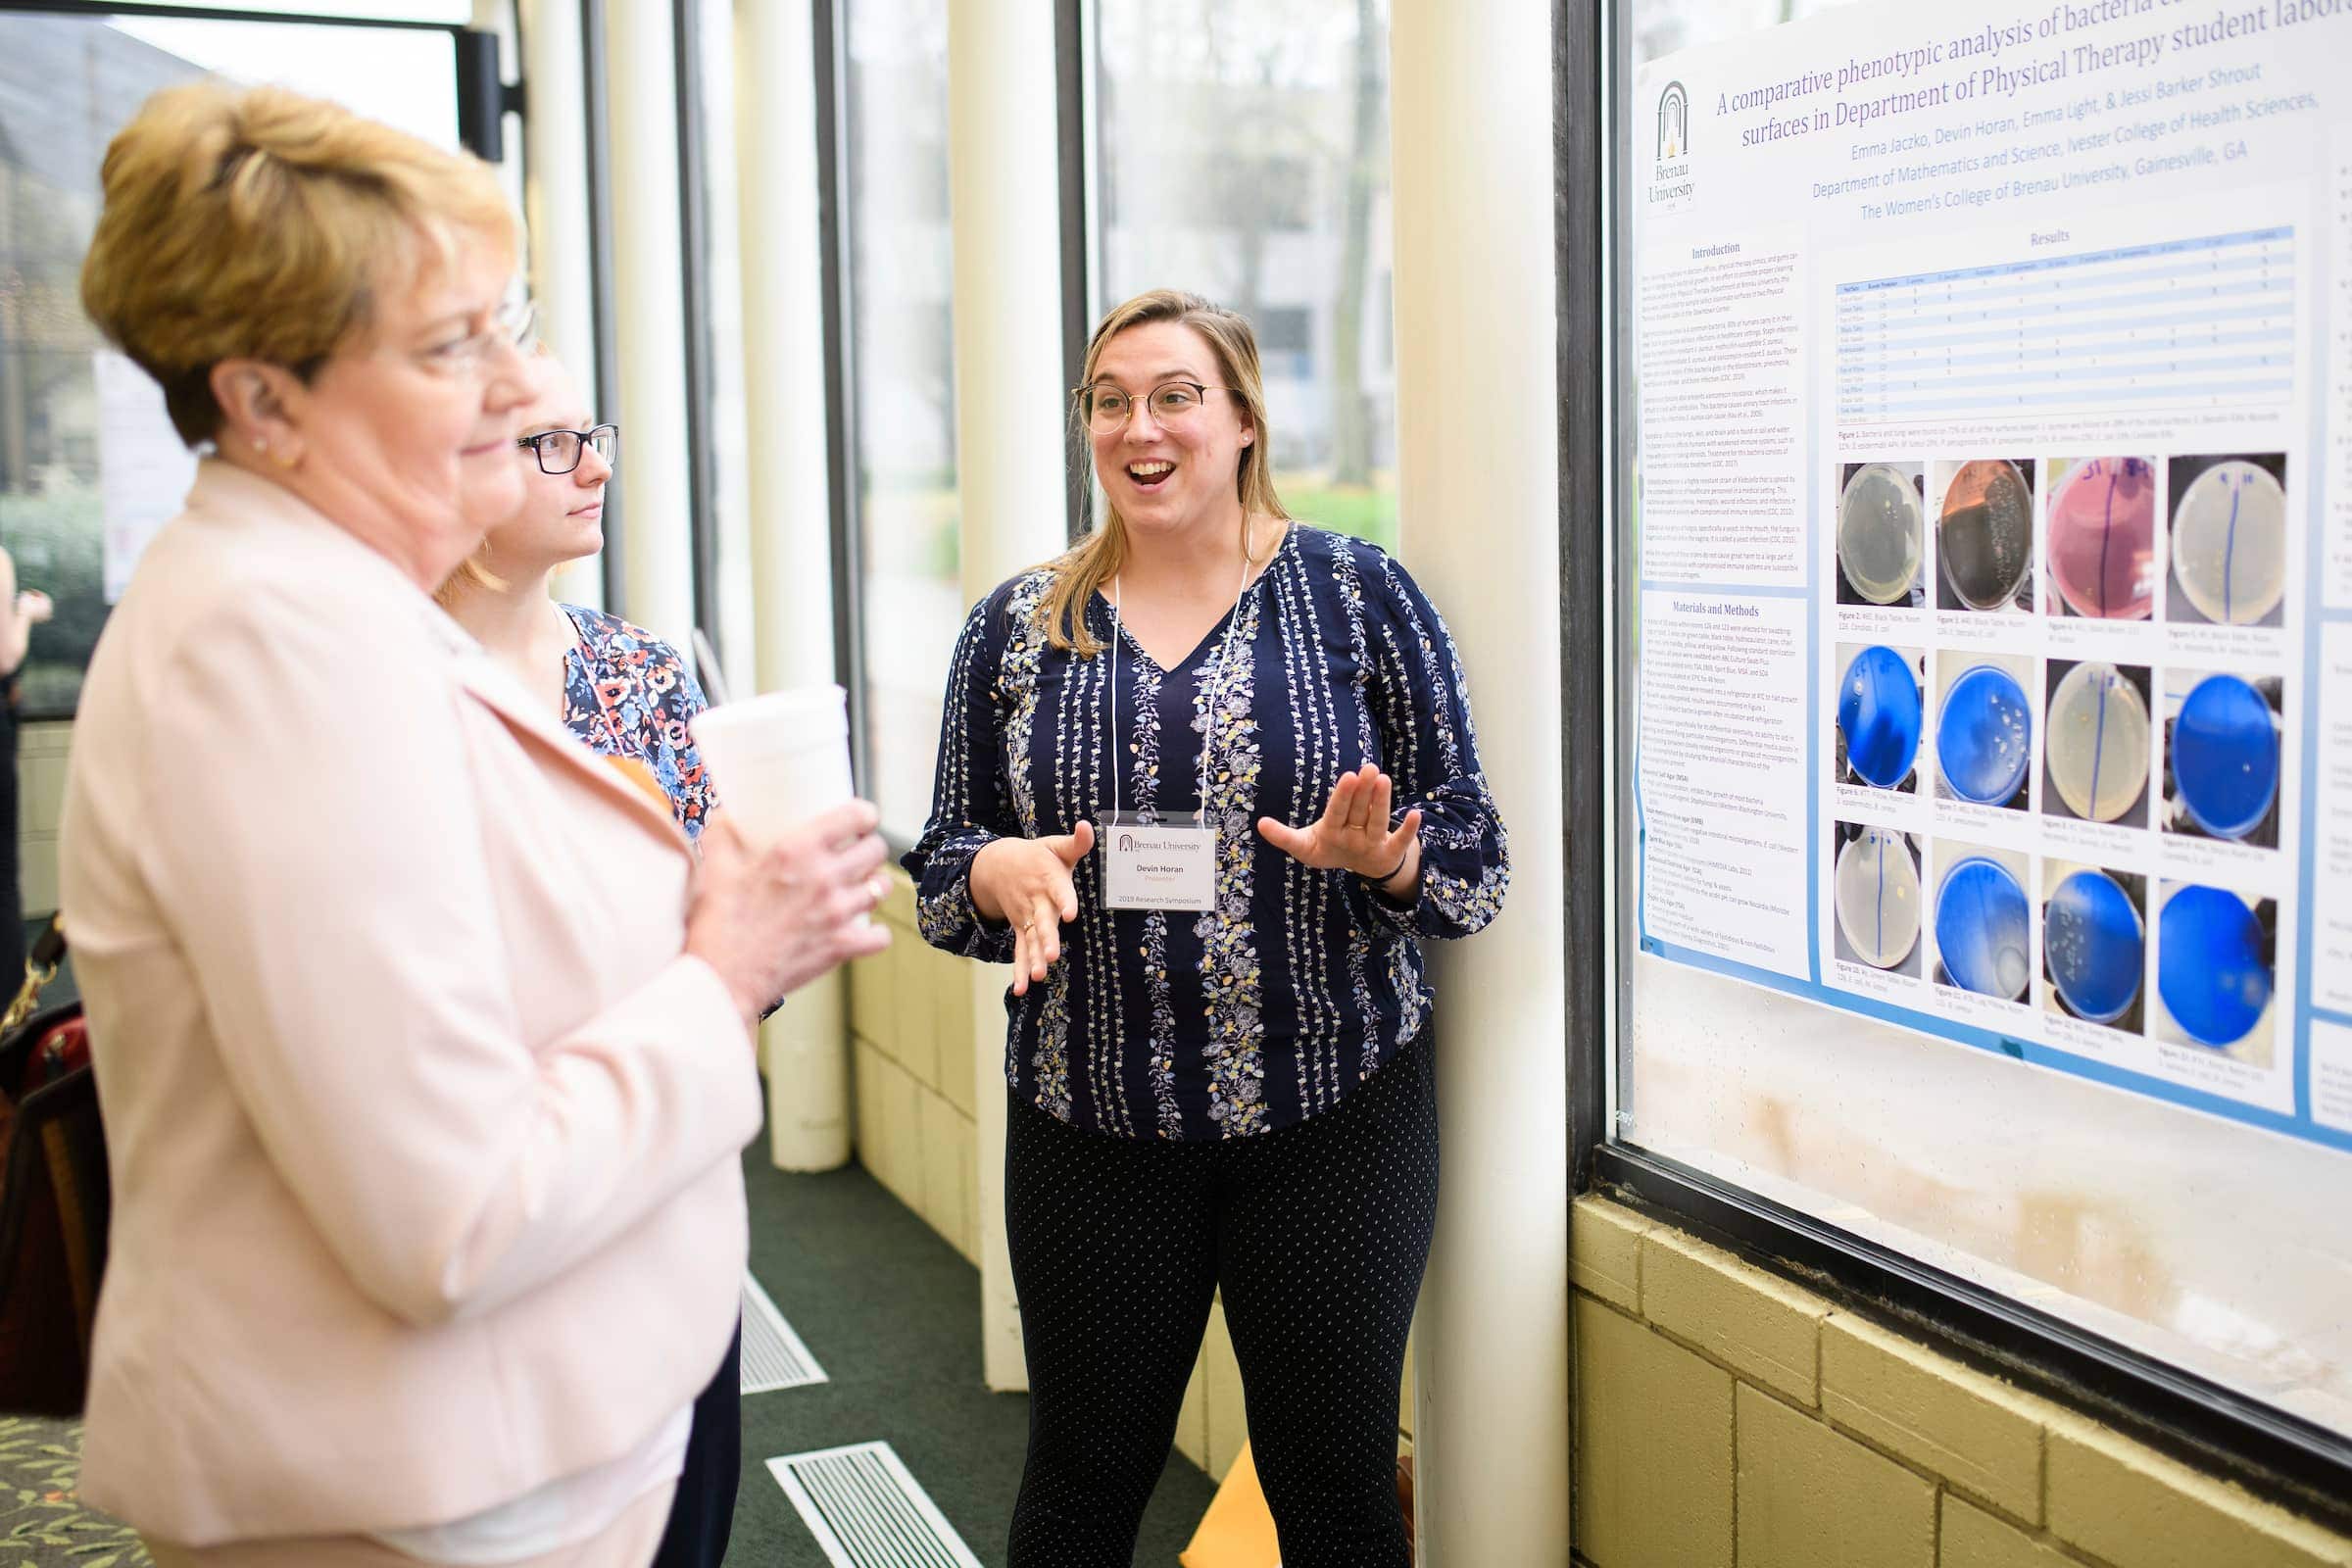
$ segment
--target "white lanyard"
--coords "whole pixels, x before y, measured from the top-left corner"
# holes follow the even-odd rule
[[[1213,666],[1201,675],[1205,719],[1201,732],[1197,818],[1204,821],[1209,772],[1209,749],[1214,733],[1217,691],[1228,663],[1240,608],[1250,583],[1251,563],[1247,551],[1236,598]],[[1114,574],[1112,589],[1112,620],[1110,686],[1110,727],[1112,761],[1113,822],[1121,818],[1119,784],[1122,753],[1117,703],[1117,668],[1122,594],[1120,574]],[[1145,809],[1156,810],[1155,802],[1145,802]]]

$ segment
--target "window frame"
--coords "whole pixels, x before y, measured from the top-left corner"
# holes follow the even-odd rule
[[[694,614],[723,668],[727,658],[726,629],[720,604],[720,545],[717,514],[719,483],[713,410],[715,364],[710,270],[710,201],[705,121],[702,13],[697,0],[670,0],[679,195],[685,400],[688,460],[688,525]]]
[[[466,24],[406,19],[274,11],[128,0],[0,0],[0,12],[93,17],[129,16],[236,23],[380,28],[413,31],[434,31],[455,34],[472,30]]]
[[[811,0],[814,62],[823,365],[827,417],[828,516],[836,680],[846,690],[854,776],[862,781],[872,778],[863,651],[862,572],[857,461],[857,391],[854,359],[854,215],[850,210],[848,0]],[[885,833],[894,859],[911,847]]]
[[[611,218],[614,207],[612,179],[611,102],[607,65],[605,0],[578,0],[581,21],[583,107],[587,144],[582,148],[588,198],[591,320],[594,359],[593,391],[598,409],[618,411],[622,397],[618,371],[616,271]],[[599,562],[603,606],[611,614],[627,615],[626,520],[621,485],[608,485],[602,518],[604,543]]]
[[[1096,221],[1100,212],[1100,165],[1092,114],[1095,100],[1094,46],[1096,22],[1092,0],[1055,0],[1057,126],[1064,384],[1073,388],[1080,383],[1096,310],[1094,288],[1100,273]],[[1086,451],[1072,424],[1065,437],[1065,535],[1074,545],[1092,531],[1095,521],[1095,494]]]
[[[1554,0],[1554,79],[1559,313],[1563,746],[1572,1193],[1598,1193],[1676,1225],[1924,1339],[1936,1348],[2032,1389],[2200,1468],[2220,1471],[2259,1494],[2341,1528],[2352,1525],[2352,1439],[1830,1223],[1619,1138],[1612,1123],[1614,1056],[1630,1011],[1632,950],[1625,931],[1609,922],[1608,896],[1629,897],[1617,869],[1631,863],[1633,822],[1625,802],[1633,763],[1634,668],[1619,644],[1635,583],[1619,572],[1613,545],[1632,524],[1633,429],[1616,370],[1630,351],[1631,208],[1619,169],[1621,96],[1631,78],[1630,13],[1635,0]],[[1597,800],[1611,803],[1606,814],[1576,808]]]

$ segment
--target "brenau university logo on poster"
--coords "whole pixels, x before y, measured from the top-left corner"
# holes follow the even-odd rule
[[[1687,201],[1693,191],[1689,155],[1689,94],[1680,79],[1669,81],[1659,95],[1656,110],[1655,160],[1652,179],[1647,184],[1646,199],[1651,210],[1671,210]]]

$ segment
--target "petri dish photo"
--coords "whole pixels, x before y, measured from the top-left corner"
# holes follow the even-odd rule
[[[1890,648],[1875,644],[1856,655],[1842,675],[1838,708],[1838,724],[1845,737],[1847,763],[1858,777],[1878,788],[1893,788],[1901,784],[1913,768],[1924,723],[1924,710],[1917,676],[1908,660]]]
[[[1981,805],[2003,806],[2015,798],[2025,780],[2031,753],[2031,710],[2025,692],[2013,675],[1996,665],[1979,664],[1966,669],[1943,696],[1936,733],[1936,761],[1942,777],[1958,798]]]
[[[2135,685],[2113,663],[2088,662],[2077,664],[2062,677],[2052,695],[2044,740],[2045,758],[2051,784],[2069,810],[2079,817],[2101,822],[2117,820],[2137,803],[2148,778],[2150,722],[2147,707]]]
[[[2172,727],[2172,775],[2180,802],[2199,828],[2218,838],[2240,839],[2253,832],[2266,818],[2278,789],[2279,738],[2270,704],[2246,681],[2234,675],[2214,674],[2200,681],[2185,697]]]
[[[2066,1006],[2078,1016],[2102,1024],[2124,1016],[2140,993],[2144,965],[2144,923],[2128,891],[2104,871],[2085,869],[2072,872],[2055,889],[2045,909],[2044,957],[2053,984]]]
[[[2060,597],[2078,614],[2091,618],[2143,619],[2152,613],[2157,576],[2155,540],[2156,481],[2153,464],[2137,458],[2095,458],[2077,464],[2064,477],[2050,503],[2048,522],[2050,566]]]
[[[2181,592],[2200,614],[2213,623],[2247,625],[2261,622],[2282,600],[2286,581],[2286,503],[2281,484],[2268,469],[2242,460],[2230,460],[2207,468],[2187,484],[2175,507],[2172,528],[2172,570]]]
[[[2271,999],[2273,978],[2260,924],[2253,909],[2239,896],[2211,886],[2187,885],[2172,893],[2159,915],[2158,991],[2171,1017],[2193,1042],[2216,1048],[2225,1048],[2244,1038],[2260,1020]]]
[[[1840,930],[1850,948],[1865,962],[1882,969],[1896,967],[1909,956],[1918,939],[1921,921],[1921,888],[1917,865],[1898,832],[1881,827],[1867,827],[1839,851],[1835,871],[1835,911]]]
[[[1907,599],[1921,562],[1923,506],[1911,477],[1885,464],[1870,464],[1858,468],[1843,486],[1839,504],[1837,552],[1840,570],[1856,594],[1869,603],[1890,605]]]
[[[1955,863],[1944,875],[1938,888],[1935,923],[1936,947],[1945,972],[1955,984],[1973,992],[2014,1001],[2023,995],[2031,974],[2029,906],[2025,893],[2014,874],[1999,862],[1983,857],[1970,857]]]
[[[1995,459],[1963,463],[1944,490],[1938,522],[1938,551],[1944,577],[1962,603],[1972,610],[1992,611],[2008,606],[2024,583],[2032,561],[2033,521],[2032,493],[2015,462]]]

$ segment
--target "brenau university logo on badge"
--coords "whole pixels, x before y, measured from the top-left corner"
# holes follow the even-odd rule
[[[1655,158],[1652,176],[1646,186],[1646,201],[1652,211],[1671,211],[1687,202],[1693,192],[1690,161],[1689,95],[1682,81],[1670,80],[1659,94],[1656,110]]]

